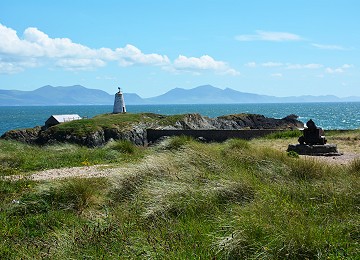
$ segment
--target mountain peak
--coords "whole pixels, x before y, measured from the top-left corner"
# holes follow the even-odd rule
[[[242,92],[229,88],[221,89],[208,84],[189,89],[179,88],[175,88],[161,95],[155,97],[143,99],[136,94],[124,93],[127,104],[219,104],[262,103],[270,103],[315,102],[325,102],[360,101],[360,97],[339,98],[331,95],[319,96],[276,97]],[[0,106],[43,105],[112,105],[114,97],[103,90],[95,89],[90,89],[80,85],[75,85],[67,87],[63,86],[53,87],[55,86],[47,85],[31,91],[0,90]]]

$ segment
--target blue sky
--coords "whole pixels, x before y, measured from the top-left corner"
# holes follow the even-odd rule
[[[230,88],[245,92],[278,96],[317,95],[360,96],[360,48],[359,17],[360,1],[354,0],[275,0],[271,1],[259,0],[246,1],[232,0],[183,0],[179,1],[151,0],[116,1],[112,0],[59,0],[0,0],[0,89],[32,90],[45,85],[66,86],[79,84],[89,88],[95,88],[114,93],[119,85],[125,92],[137,93],[144,98],[161,94],[175,87],[190,88],[207,84],[222,88]]]

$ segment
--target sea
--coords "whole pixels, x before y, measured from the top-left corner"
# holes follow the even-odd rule
[[[267,117],[278,118],[282,118],[292,114],[299,116],[299,120],[305,123],[311,119],[319,126],[326,130],[333,129],[360,129],[360,102],[322,103],[286,103],[242,104],[205,104],[183,105],[127,105],[127,112],[131,113],[148,112],[166,115],[190,113],[198,113],[204,116],[213,117],[232,114],[243,113],[260,114]],[[60,114],[78,114],[82,117],[86,117],[90,118],[100,114],[111,113],[113,107],[109,105],[84,105],[82,106],[0,106],[0,135],[11,129],[30,128],[36,126],[42,126],[51,115]]]

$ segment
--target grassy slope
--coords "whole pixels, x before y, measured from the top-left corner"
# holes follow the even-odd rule
[[[162,125],[167,125],[172,124],[179,120],[183,118],[183,115],[177,115],[167,116],[159,115],[151,113],[139,113],[135,114],[128,113],[124,114],[107,114],[99,115],[93,118],[89,119],[77,120],[60,124],[52,127],[48,131],[54,134],[62,132],[75,134],[81,136],[87,134],[92,133],[100,129],[113,128],[124,130],[128,130],[133,123],[156,123]]]
[[[234,139],[222,144],[203,144],[195,142],[188,138],[176,137],[167,142],[148,150],[145,157],[140,160],[145,152],[141,150],[133,150],[129,144],[119,144],[97,149],[80,148],[75,146],[64,146],[47,147],[46,153],[36,150],[33,156],[34,161],[47,161],[50,156],[59,156],[61,149],[77,153],[100,154],[93,157],[100,161],[101,154],[109,151],[126,151],[128,160],[134,160],[133,170],[110,179],[74,179],[52,182],[35,182],[24,180],[14,182],[0,181],[0,222],[5,224],[0,228],[0,255],[6,258],[35,258],[48,257],[53,259],[101,257],[113,259],[124,258],[207,259],[212,258],[241,259],[355,259],[359,256],[360,228],[360,162],[355,160],[349,167],[329,166],[307,159],[290,158],[283,152],[266,147],[263,143],[272,144],[273,140],[256,140],[249,142]],[[0,142],[0,156],[10,153],[16,154],[38,148],[7,142]],[[58,159],[72,163],[72,156]]]

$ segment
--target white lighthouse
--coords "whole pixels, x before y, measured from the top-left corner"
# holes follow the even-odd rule
[[[115,95],[114,105],[113,108],[113,112],[114,114],[119,113],[126,113],[126,108],[124,99],[123,94],[120,88],[118,88],[119,90]]]

